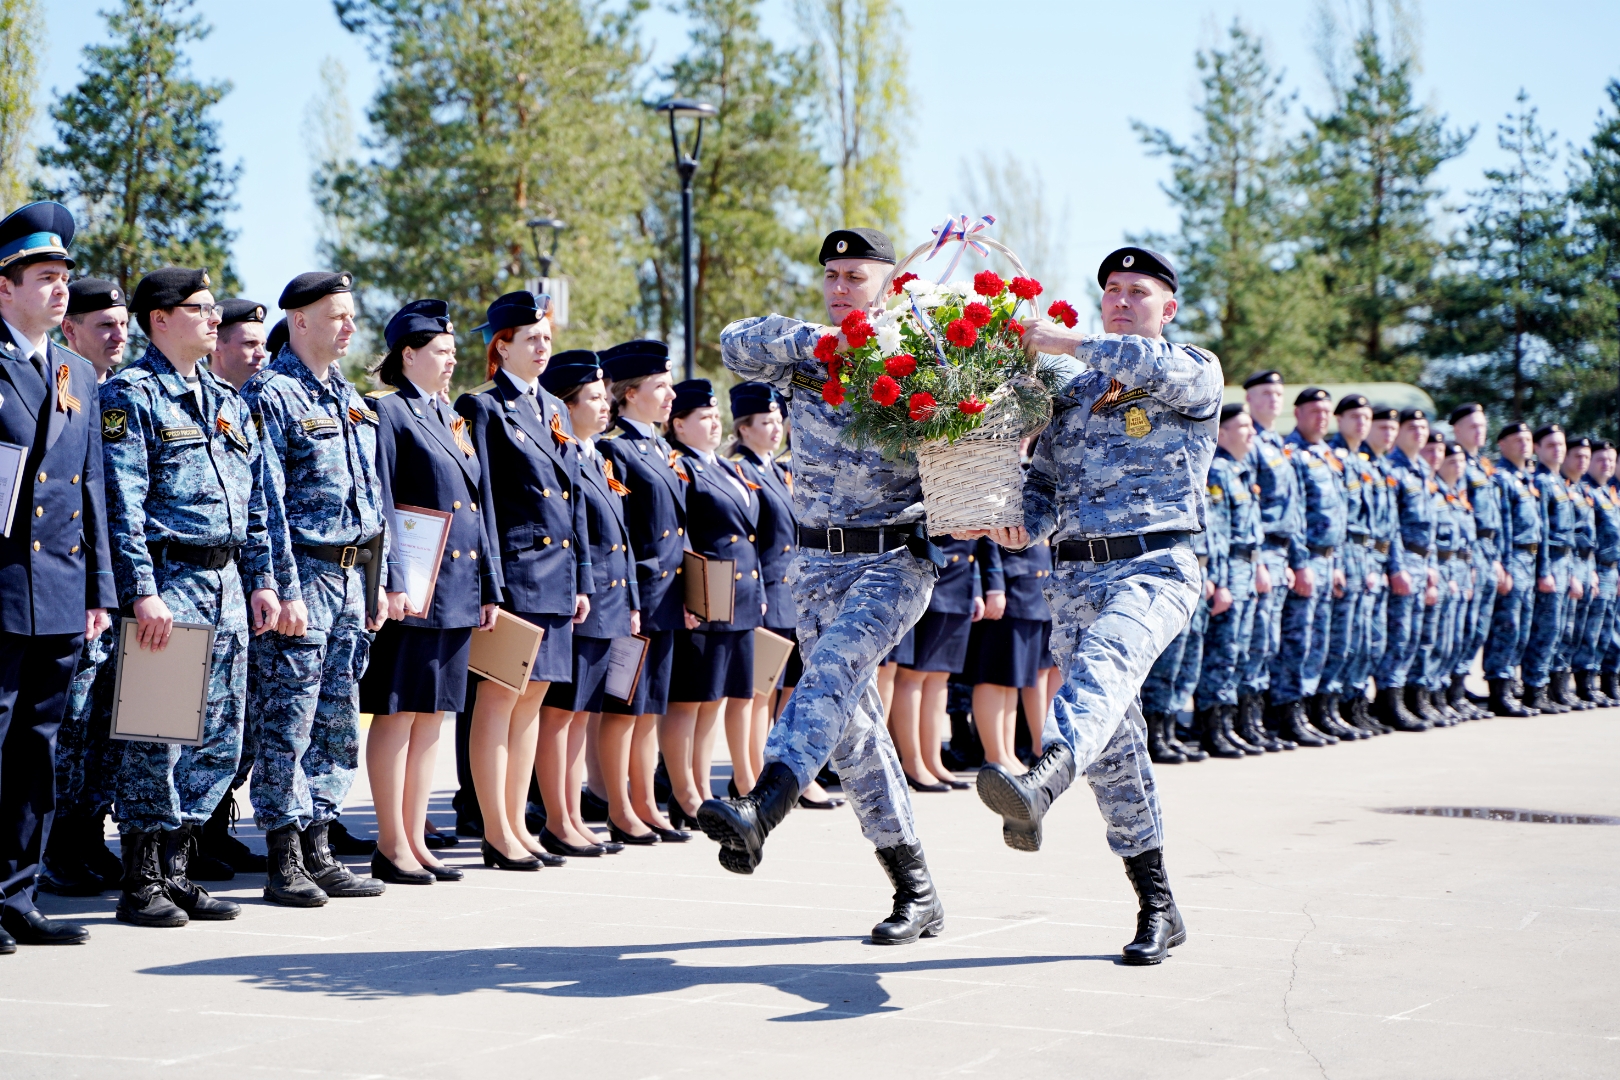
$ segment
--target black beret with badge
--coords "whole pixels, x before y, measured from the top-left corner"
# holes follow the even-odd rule
[[[23,206],[0,221],[0,270],[41,261],[56,260],[64,262],[69,270],[76,265],[68,256],[67,245],[71,243],[75,232],[75,222],[67,208],[53,201],[38,201]]]
[[[438,334],[453,333],[453,325],[449,317],[449,308],[446,301],[429,298],[413,301],[405,305],[389,320],[384,332],[385,341],[390,352],[400,347],[406,338],[416,334]]]
[[[1535,430],[1533,434],[1533,439],[1536,443],[1540,443],[1544,439],[1554,434],[1563,433],[1564,429],[1558,423],[1549,423]]]
[[[1593,441],[1588,437],[1579,437],[1569,441],[1568,450],[1572,451],[1576,449],[1593,449]]]
[[[766,383],[752,381],[735,384],[731,387],[729,393],[731,414],[734,422],[749,416],[769,412],[774,403],[780,408],[778,395],[773,387]]]
[[[287,284],[279,298],[278,305],[283,311],[297,310],[312,304],[328,295],[352,292],[353,276],[347,272],[312,271],[299,274]]]
[[[841,259],[863,259],[894,264],[897,260],[892,242],[888,236],[879,230],[868,228],[837,229],[825,238],[819,254],[819,263],[824,266],[830,261]]]
[[[546,390],[562,398],[580,386],[603,379],[604,373],[596,353],[590,350],[575,349],[553,354],[538,380]]]
[[[1277,370],[1266,370],[1252,374],[1242,383],[1242,388],[1247,390],[1260,385],[1274,384],[1283,385],[1285,380]]]
[[[1239,415],[1246,415],[1248,411],[1247,405],[1241,402],[1225,403],[1220,410],[1220,423],[1223,424]]]
[[[675,397],[671,411],[672,415],[717,405],[717,399],[713,391],[712,383],[707,379],[690,379],[674,385]]]
[[[220,323],[221,328],[235,324],[253,322],[264,323],[266,311],[264,305],[254,301],[239,298],[225,299],[221,305],[223,311]]]
[[[1173,293],[1178,290],[1179,285],[1177,272],[1168,256],[1153,250],[1135,246],[1127,246],[1115,250],[1104,259],[1098,269],[1097,278],[1100,287],[1106,289],[1109,276],[1117,272],[1137,273],[1156,278],[1168,286]]]
[[[147,314],[153,311],[166,310],[186,302],[190,297],[211,287],[211,277],[205,268],[166,267],[152,272],[141,279],[134,291],[130,308],[138,314]]]
[[[1478,403],[1466,403],[1452,410],[1448,417],[1448,423],[1454,425],[1463,419],[1475,413],[1485,413],[1484,407]]]
[[[114,307],[127,307],[127,299],[122,289],[114,282],[100,278],[84,277],[69,282],[69,300],[66,314],[72,316],[107,310]]]
[[[1392,406],[1378,404],[1373,406],[1373,412],[1372,419],[1375,421],[1398,421],[1400,418],[1399,410]]]
[[[1503,427],[1498,434],[1498,441],[1517,434],[1531,433],[1531,429],[1527,423],[1520,421],[1516,421],[1508,424]]]
[[[1326,390],[1319,387],[1307,387],[1298,394],[1294,403],[1296,407],[1316,402],[1331,400],[1331,394]]]
[[[266,349],[271,357],[278,355],[282,348],[289,344],[290,335],[287,318],[283,317],[270,329],[266,342]]]
[[[666,343],[649,339],[639,339],[615,345],[598,353],[600,362],[608,380],[618,382],[670,371],[669,347]]]
[[[1357,393],[1350,393],[1342,397],[1335,406],[1334,415],[1339,416],[1351,410],[1362,408],[1372,408],[1367,396]]]
[[[1427,410],[1419,407],[1409,407],[1400,410],[1398,417],[1399,421],[1403,424],[1419,420],[1427,421],[1429,417]]]

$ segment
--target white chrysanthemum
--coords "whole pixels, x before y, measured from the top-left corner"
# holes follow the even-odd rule
[[[898,324],[888,325],[875,327],[875,337],[881,356],[888,357],[898,354],[902,348],[902,336]]]

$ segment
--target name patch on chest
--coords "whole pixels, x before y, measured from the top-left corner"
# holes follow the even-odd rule
[[[167,443],[190,441],[200,441],[204,438],[202,428],[194,426],[159,427],[159,435],[162,442]]]
[[[791,379],[791,385],[820,395],[825,385],[825,380],[817,379],[805,371],[796,369]]]
[[[314,435],[315,434],[336,433],[339,429],[338,421],[330,417],[309,417],[298,421],[306,434]]]

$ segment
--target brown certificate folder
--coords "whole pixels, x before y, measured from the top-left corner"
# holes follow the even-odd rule
[[[769,694],[776,688],[795,646],[795,642],[763,627],[754,629],[754,685],[756,694]]]
[[[215,626],[174,622],[166,648],[155,652],[141,647],[136,643],[137,620],[128,616],[120,621],[110,736],[114,738],[201,746],[207,705]]]
[[[731,622],[734,616],[736,561],[706,557],[688,549],[683,555],[684,599],[686,608],[705,622]]]
[[[495,627],[489,631],[474,630],[469,656],[469,671],[521,694],[526,688],[544,633],[544,629],[502,610],[497,610]]]
[[[650,643],[650,638],[640,635],[613,639],[610,646],[608,671],[604,689],[608,696],[627,702],[633,698],[642,672]]]

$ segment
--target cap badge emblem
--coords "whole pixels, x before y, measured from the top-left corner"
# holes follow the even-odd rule
[[[110,300],[117,301],[120,299],[120,294],[118,289],[115,288],[109,291]]]
[[[201,279],[203,287],[207,288],[211,286],[211,280],[206,270],[203,270]]]
[[[1125,255],[1122,260],[1122,267],[1129,268],[1134,265],[1135,259],[1134,255]]]
[[[836,251],[839,253],[845,253],[848,248],[848,242],[844,240],[839,240],[836,245]]]

